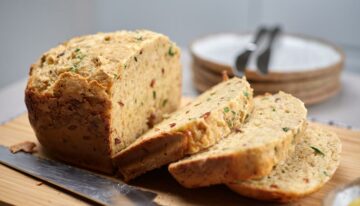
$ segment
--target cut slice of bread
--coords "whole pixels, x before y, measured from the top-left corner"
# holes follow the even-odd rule
[[[254,98],[254,110],[244,125],[239,129],[220,141],[215,145],[209,149],[169,165],[169,171],[178,182],[184,186],[190,188],[198,187],[231,182],[235,179],[261,178],[271,172],[273,166],[282,160],[287,156],[289,151],[293,150],[300,134],[305,131],[307,110],[302,102],[298,99],[286,93],[280,92],[274,95],[267,95]]]
[[[323,130],[315,126],[309,126],[305,132],[304,136],[296,146],[295,152],[288,157],[285,162],[276,166],[272,172],[267,176],[259,180],[251,180],[235,182],[227,185],[232,190],[242,195],[253,198],[262,200],[282,202],[288,202],[302,197],[318,190],[333,176],[340,163],[341,141],[335,133]]]
[[[197,99],[173,114],[168,118],[143,135],[127,148],[114,158],[114,163],[119,169],[119,174],[127,181],[145,172],[182,158],[186,155],[195,153],[213,145],[223,137],[227,136],[233,129],[239,128],[246,118],[251,113],[253,106],[253,92],[249,84],[245,79],[233,78],[229,80],[221,83],[210,90],[200,95]]]

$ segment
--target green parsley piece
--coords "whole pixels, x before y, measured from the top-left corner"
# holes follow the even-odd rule
[[[249,93],[247,91],[243,91],[243,95],[248,98],[249,97]]]
[[[233,126],[233,122],[229,120],[227,120],[226,122],[228,126],[228,127],[232,128]]]
[[[324,156],[326,155],[319,149],[313,146],[309,146],[314,150],[315,155],[319,155]]]
[[[77,66],[79,65],[75,64],[70,68],[71,73],[72,72],[77,72],[78,68]]]
[[[162,103],[162,106],[165,107],[168,101],[167,99],[164,99]]]
[[[170,56],[174,56],[176,54],[174,50],[173,52],[173,48],[174,47],[170,46],[168,52],[169,57]]]
[[[282,128],[283,131],[286,132],[290,130],[288,127],[286,127]]]

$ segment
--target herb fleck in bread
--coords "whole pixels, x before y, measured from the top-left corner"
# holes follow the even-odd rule
[[[181,80],[180,49],[165,36],[157,33],[142,30],[133,32],[123,31],[111,33],[102,33],[74,38],[46,52],[36,63],[31,66],[25,97],[30,122],[40,142],[49,153],[56,157],[78,165],[104,172],[113,172],[111,158],[125,147],[134,142],[136,138],[162,119],[163,114],[173,112],[179,106],[181,95]]]
[[[270,173],[274,165],[286,158],[289,152],[293,151],[298,138],[305,129],[306,125],[306,117],[307,111],[302,102],[291,95],[281,92],[274,95],[267,95],[254,98],[254,110],[245,123],[240,129],[232,133],[227,137],[221,140],[215,145],[209,149],[169,165],[169,171],[178,182],[186,187],[191,188],[231,182],[239,179],[260,178]]]
[[[229,134],[233,130],[240,127],[252,109],[253,103],[252,96],[253,92],[248,83],[245,79],[234,78],[221,83],[201,95],[194,101],[173,114],[170,117],[154,127],[138,139],[131,145],[121,152],[114,160],[114,164],[119,167],[119,174],[127,181],[145,172],[159,167],[182,158],[187,154],[192,154],[214,145],[217,142],[223,137]]]
[[[331,179],[339,165],[341,148],[341,142],[335,133],[326,131],[314,126],[309,126],[305,132],[304,136],[296,146],[295,153],[291,154],[282,164],[277,165],[275,169],[267,176],[259,180],[251,180],[235,182],[228,185],[232,190],[242,195],[257,199],[270,201],[287,202],[297,199],[316,191],[322,187],[325,183]]]

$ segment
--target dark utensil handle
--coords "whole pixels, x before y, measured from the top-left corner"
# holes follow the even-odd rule
[[[279,26],[275,26],[269,31],[268,36],[266,48],[261,52],[257,58],[257,67],[261,74],[268,74],[269,70],[269,65],[271,54],[272,47],[276,39],[281,32],[281,27]]]
[[[261,26],[261,28],[260,26],[256,32],[255,37],[253,41],[254,44],[258,44],[261,38],[267,31],[267,29],[263,26]]]
[[[269,33],[269,40],[268,47],[266,48],[271,49],[272,45],[273,45],[274,41],[276,38],[281,32],[281,27],[279,26],[275,26]]]
[[[235,67],[233,70],[233,71],[235,75],[240,77],[244,75],[248,61],[252,53],[256,48],[257,47],[259,42],[261,39],[268,31],[264,26],[262,26],[258,28],[255,34],[255,36],[251,44],[252,45],[256,45],[256,47],[253,46],[251,47],[246,48],[246,50],[239,54],[236,59],[235,62]]]

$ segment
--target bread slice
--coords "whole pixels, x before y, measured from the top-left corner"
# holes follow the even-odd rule
[[[238,193],[245,196],[261,200],[284,202],[288,202],[302,197],[318,190],[333,176],[340,163],[341,141],[335,133],[327,131],[315,126],[309,126],[305,132],[304,136],[296,146],[295,153],[291,154],[282,164],[277,165],[269,175],[259,180],[254,180],[240,181],[228,184],[229,188]]]
[[[169,165],[169,171],[178,182],[184,186],[190,188],[198,187],[231,182],[235,179],[242,180],[252,178],[260,178],[271,172],[273,166],[285,158],[291,150],[295,149],[295,144],[300,134],[305,130],[306,124],[306,117],[307,111],[302,102],[298,99],[286,93],[281,92],[273,95],[257,96],[254,100],[254,110],[244,125],[238,130],[232,133],[228,136],[209,149]]]
[[[111,157],[136,140],[135,139],[162,119],[163,114],[172,112],[179,107],[181,96],[181,78],[180,49],[164,35],[145,30],[133,31],[124,31],[109,33],[102,33],[74,38],[46,52],[31,68],[25,96],[31,124],[40,142],[49,153],[62,160],[92,169],[105,172],[113,172]]]
[[[119,167],[119,174],[127,181],[145,172],[182,158],[187,154],[192,154],[214,145],[219,140],[227,135],[234,129],[239,128],[251,111],[253,106],[252,93],[249,83],[244,79],[234,78],[221,83],[210,90],[200,95],[197,99],[173,114],[167,119],[157,125],[142,136],[131,145],[120,153],[114,160],[114,164]]]

